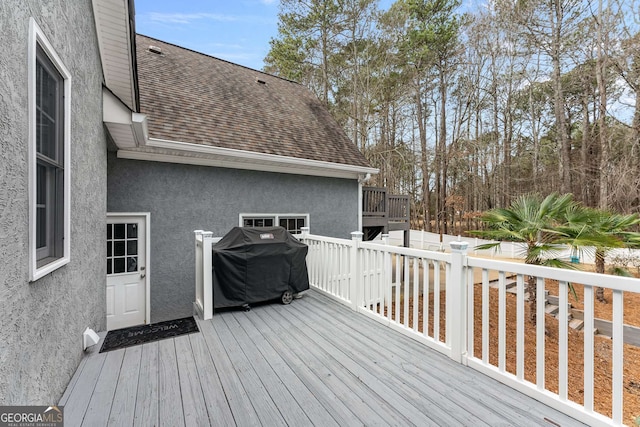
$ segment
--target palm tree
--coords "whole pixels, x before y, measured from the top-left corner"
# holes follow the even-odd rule
[[[561,226],[567,226],[567,212],[571,213],[575,223],[581,213],[580,205],[573,201],[571,194],[560,195],[554,192],[543,199],[537,194],[522,195],[512,202],[509,208],[496,208],[483,213],[481,219],[489,228],[485,230],[475,231],[471,234],[494,240],[520,242],[526,245],[523,254],[526,264],[573,268],[571,264],[558,258],[560,245],[566,243],[568,238],[567,234],[557,230]],[[534,276],[527,276],[527,291],[529,295],[529,318],[532,323],[536,324],[536,280]],[[477,246],[477,249],[489,249],[498,246],[499,242]]]
[[[593,209],[587,209],[587,233],[593,236],[592,245],[595,249],[595,263],[596,273],[605,274],[605,261],[607,253],[610,249],[617,248],[640,248],[640,233],[628,230],[640,224],[640,216],[637,214],[617,214],[603,210]],[[600,302],[607,303],[604,293],[604,287],[596,287],[596,299]],[[630,273],[625,270],[616,270],[613,274],[622,275],[627,275]]]

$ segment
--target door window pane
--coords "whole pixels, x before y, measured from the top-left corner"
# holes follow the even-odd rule
[[[125,239],[125,224],[114,224],[114,239]]]
[[[113,259],[114,265],[113,273],[116,274],[125,272],[125,258],[123,257],[121,258],[117,258]]]
[[[137,257],[127,257],[127,272],[135,272],[138,270]]]
[[[125,254],[125,242],[123,241],[115,241],[114,244],[114,255],[117,256],[124,256]]]
[[[137,242],[138,244],[137,240],[128,240],[127,243],[127,255],[137,255],[138,253]]]
[[[129,239],[138,237],[137,224],[133,223],[135,224],[127,224],[127,238]]]

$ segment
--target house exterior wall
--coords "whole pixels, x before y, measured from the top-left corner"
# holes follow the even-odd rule
[[[192,315],[195,296],[195,275],[194,230],[201,229],[214,232],[214,236],[222,236],[239,223],[239,213],[309,213],[311,233],[347,238],[358,226],[358,185],[356,180],[336,179],[210,167],[119,159],[110,151],[108,163],[108,197],[107,208],[109,212],[150,212],[151,230],[150,266],[151,290],[151,321],[155,322]]]
[[[106,251],[104,240],[106,201],[106,137],[102,121],[102,74],[92,9],[91,0],[75,0],[71,3],[34,0],[1,0],[0,5],[0,42],[2,53],[0,60],[0,405],[56,404],[82,357],[82,333],[87,326],[99,331],[105,328],[105,265]],[[28,78],[29,17],[34,18],[72,76],[71,109],[71,138],[70,263],[34,282],[29,283],[29,256],[28,145],[29,141]]]

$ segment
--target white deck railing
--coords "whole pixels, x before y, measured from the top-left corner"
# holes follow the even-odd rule
[[[312,286],[358,311],[442,352],[458,362],[465,364],[590,425],[622,425],[624,384],[623,293],[640,291],[640,280],[585,272],[550,268],[467,256],[468,242],[450,242],[451,253],[446,253],[390,246],[382,242],[363,242],[361,233],[352,233],[352,240],[347,240],[311,235],[305,230],[301,238],[309,247],[308,267]],[[570,313],[568,308],[570,283],[584,287],[583,368],[583,400],[577,403],[569,398],[569,322],[556,320],[558,335],[556,385],[545,381],[547,341],[545,315],[545,289],[547,281],[558,281],[559,319],[568,319]],[[612,291],[612,330],[611,418],[594,411],[594,393],[594,290],[598,285]],[[536,277],[537,290],[537,320],[535,328],[535,342],[525,344],[526,311],[525,300],[525,283],[528,276]],[[535,357],[535,378],[527,378],[525,374],[525,358]],[[508,297],[515,299],[515,321],[508,319]],[[509,278],[515,278],[515,296],[510,296],[507,290]],[[515,330],[515,342],[509,341],[507,332]],[[491,315],[497,311],[497,326],[491,320]],[[490,338],[493,329],[497,329],[497,339]],[[476,337],[479,333],[480,346],[476,346]],[[508,369],[508,362],[516,366]]]
[[[354,232],[351,240],[312,235],[305,229],[299,238],[309,246],[307,261],[311,286],[343,304],[419,341],[459,362],[478,370],[589,425],[622,425],[624,348],[623,337],[623,294],[640,290],[640,280],[471,257],[467,256],[467,242],[450,242],[451,253],[440,252],[390,246],[384,238],[382,242],[362,242],[362,233]],[[552,320],[557,323],[558,336],[556,384],[545,380],[545,371],[552,368],[544,354],[550,347],[544,330],[551,324],[545,321],[545,288],[548,281],[558,281],[559,319],[568,319],[569,283],[584,286],[584,316],[583,399],[570,399],[568,374],[570,359],[568,321]],[[594,289],[598,285],[612,291],[612,332],[611,418],[594,411],[594,392],[594,355],[595,349],[594,326]],[[196,232],[196,308],[205,319],[212,317],[211,246],[216,239],[204,232]],[[528,276],[536,277],[537,288],[537,322],[535,328],[535,342],[525,344],[526,317],[525,282]],[[525,359],[535,357],[535,377],[525,375]],[[509,279],[515,277],[515,297],[508,293]],[[509,304],[509,299],[515,299],[515,317]],[[508,339],[515,331],[515,342]]]

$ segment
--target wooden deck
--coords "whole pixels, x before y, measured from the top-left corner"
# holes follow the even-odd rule
[[[465,425],[482,426],[517,425],[566,426],[582,424],[524,395],[450,359],[311,290],[305,297],[287,306],[272,304],[255,307],[249,312],[234,311],[215,315],[211,321],[199,321],[200,333],[193,334],[100,354],[97,346],[83,360],[60,402],[64,407],[65,426],[134,425],[146,426],[239,425],[341,426],[362,425]]]

